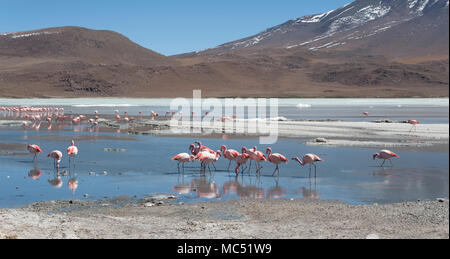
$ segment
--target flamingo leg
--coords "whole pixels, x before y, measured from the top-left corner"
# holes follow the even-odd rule
[[[315,169],[314,173],[315,171],[315,179],[317,176],[317,168],[315,164],[313,163]]]
[[[380,167],[383,167],[386,161],[386,159],[384,159],[384,160]]]
[[[277,170],[278,172],[278,176],[279,174],[279,168],[278,164],[277,164],[275,169],[272,175],[273,177],[275,173]]]
[[[258,161],[257,163],[255,162],[257,165],[257,173],[259,174],[262,168],[262,167]]]
[[[229,171],[231,164],[231,160],[229,160],[229,164],[227,170],[228,171]]]
[[[393,168],[393,166],[394,166],[391,160],[392,159],[388,159],[388,160]]]

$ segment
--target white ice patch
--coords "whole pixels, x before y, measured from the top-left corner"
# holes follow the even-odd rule
[[[10,37],[14,39],[19,38],[28,37],[33,36],[42,35],[57,34],[61,32],[57,31],[51,32],[45,31],[43,32],[38,32],[23,34],[15,33],[11,33],[7,35],[13,35]]]
[[[366,7],[361,9],[352,16],[347,16],[340,18],[336,20],[331,24],[329,29],[326,34],[330,35],[340,31],[346,31],[357,27],[374,20],[380,18],[384,16],[390,12],[391,8],[387,6],[385,6],[381,5],[376,6],[370,5]]]
[[[332,10],[321,14],[310,17],[301,18],[298,22],[307,23],[315,23],[319,22],[324,18],[328,16],[330,14],[336,10]]]
[[[429,2],[429,0],[425,0],[423,1],[422,1],[417,10],[418,12],[422,12]]]
[[[408,0],[408,7],[411,9],[417,4],[418,0]]]

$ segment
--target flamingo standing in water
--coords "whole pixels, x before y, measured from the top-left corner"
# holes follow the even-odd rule
[[[416,132],[416,125],[419,124],[420,124],[420,122],[416,120],[408,120],[408,123],[412,125],[412,126],[409,132],[410,132],[414,129]]]
[[[60,162],[62,158],[62,152],[58,150],[55,150],[53,151],[46,156],[49,157],[50,157],[54,159],[54,163],[57,163],[53,166],[59,170]]]
[[[261,161],[266,161],[266,159],[263,153],[259,151],[258,151],[256,146],[252,149],[248,149],[244,146],[242,149],[242,153],[247,153],[250,157],[251,159],[255,161],[256,171],[256,173],[259,173],[262,168],[262,167],[260,164]],[[250,166],[251,168],[251,163]]]
[[[236,157],[240,155],[238,151],[231,149],[226,149],[228,148],[224,145],[222,145],[221,148],[221,150],[223,154],[224,158],[228,159],[229,160],[229,164],[227,170],[229,170],[230,166],[232,161],[235,161]]]
[[[235,159],[236,163],[235,173],[238,174],[239,174],[239,167],[243,168],[242,169],[242,171],[243,173],[245,169],[244,166],[250,158],[251,157],[247,154],[245,153],[241,153],[243,154],[239,154]]]
[[[384,167],[383,166],[387,159],[390,163],[392,167],[393,165],[391,158],[396,157],[400,158],[399,157],[399,156],[393,152],[388,150],[382,150],[378,153],[373,154],[373,160],[377,159],[376,158],[384,160],[380,167]]]
[[[75,166],[75,157],[76,157],[78,153],[78,149],[74,144],[74,140],[71,141],[71,147],[70,145],[67,149],[67,153],[69,157],[69,169],[70,167],[71,158],[73,157],[74,163],[74,168]]]
[[[41,153],[42,151],[42,150],[38,145],[32,144],[28,144],[27,148],[30,153],[34,154],[33,162],[34,160],[35,162],[35,160],[37,156],[37,154]]]
[[[202,166],[204,170],[206,169],[206,165],[207,165],[210,172],[211,172],[209,165],[212,164],[214,167],[216,169],[214,165],[215,162],[219,159],[221,155],[221,151],[219,149],[218,151],[214,153],[215,154],[205,151],[201,152],[197,155],[196,159],[202,163]]]
[[[313,165],[315,169],[315,178],[317,175],[317,168],[315,163],[325,161],[318,156],[314,154],[307,154],[302,157],[302,160],[301,160],[297,157],[291,159],[297,161],[300,165],[305,166],[306,164],[310,164],[309,172],[309,176],[311,176],[311,165]]]
[[[272,150],[269,146],[266,150],[268,161],[276,165],[276,167],[274,171],[272,176],[274,175],[277,170],[278,172],[279,175],[279,164],[288,162],[288,159],[284,156],[278,153],[276,153],[272,154]]]
[[[178,161],[178,170],[180,170],[180,163],[182,163],[182,166],[184,172],[184,164],[187,162],[191,162],[195,160],[195,157],[192,155],[187,154],[189,153],[181,153],[175,156],[170,160],[174,161]]]

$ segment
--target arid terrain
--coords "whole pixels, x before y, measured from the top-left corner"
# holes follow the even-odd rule
[[[329,12],[294,19],[250,37],[221,45],[207,50],[167,57],[137,45],[118,33],[77,27],[62,27],[42,29],[34,31],[0,34],[0,97],[9,97],[192,97],[192,89],[202,89],[204,97],[403,97],[448,97],[449,65],[448,2],[444,0],[432,1],[386,1],[358,0],[350,4]]]
[[[0,209],[0,238],[20,239],[27,238],[52,239],[67,238],[71,239],[82,238],[159,238],[163,239],[178,238],[186,239],[233,238],[279,239],[290,238],[349,238],[354,239],[377,238],[385,239],[400,238],[416,239],[429,238],[449,238],[449,227],[448,200],[412,202],[384,205],[364,205],[356,206],[334,201],[317,201],[305,199],[249,200],[187,204],[180,204],[164,198],[157,200],[152,199],[126,203],[127,197],[107,201],[91,202],[75,201],[57,201],[36,203],[20,209]],[[120,201],[125,205],[117,205]]]

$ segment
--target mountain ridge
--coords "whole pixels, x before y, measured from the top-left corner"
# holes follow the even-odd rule
[[[0,34],[0,97],[191,97],[193,89],[202,89],[204,97],[448,97],[449,72],[448,49],[448,0],[358,0],[335,10],[293,19],[250,37],[224,44],[208,50],[167,57],[138,45],[119,33],[105,30],[92,30],[76,26],[48,28],[39,30]]]

